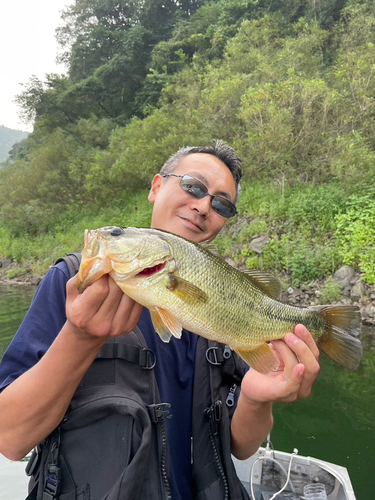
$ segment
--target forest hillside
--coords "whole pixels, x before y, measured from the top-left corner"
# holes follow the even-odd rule
[[[43,274],[59,255],[82,247],[84,229],[107,225],[149,225],[151,209],[146,199],[147,187],[167,158],[183,145],[204,145],[220,138],[235,148],[243,159],[244,174],[237,216],[217,241],[220,251],[241,265],[285,273],[292,284],[300,284],[331,275],[345,263],[353,267],[367,284],[375,284],[375,3],[371,0],[217,0],[145,1],[82,0],[65,9],[57,33],[60,49],[59,57],[67,66],[67,74],[48,74],[43,81],[32,76],[17,99],[23,119],[35,126],[32,133],[14,149],[0,171],[0,255],[20,262]],[[250,242],[262,236],[265,243],[260,251],[254,251]]]
[[[20,142],[28,136],[28,132],[17,130],[11,129],[0,124],[0,164],[6,160],[12,148],[15,144]]]

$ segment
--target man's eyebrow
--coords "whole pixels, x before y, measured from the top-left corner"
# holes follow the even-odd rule
[[[196,171],[192,171],[191,174],[187,174],[187,175],[191,175],[199,180],[206,185],[207,189],[208,188],[209,183],[207,180],[201,173]],[[217,195],[222,196],[226,198],[230,201],[231,201],[231,196],[229,192],[225,191],[218,191],[214,194]]]

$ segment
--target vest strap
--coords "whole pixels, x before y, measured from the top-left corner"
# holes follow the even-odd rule
[[[129,344],[111,343],[105,343],[97,355],[97,359],[119,359],[133,363],[134,363],[140,366],[144,369],[153,369],[156,363],[156,355],[151,349],[128,345]]]
[[[70,276],[71,277],[75,276],[77,273],[80,265],[81,259],[81,253],[75,252],[77,253],[66,253],[66,257],[62,257],[58,259],[55,263],[55,265],[63,261],[65,262],[68,268]]]

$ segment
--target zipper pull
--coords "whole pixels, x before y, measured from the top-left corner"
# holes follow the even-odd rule
[[[204,413],[206,414],[208,418],[214,435],[218,435],[218,423],[221,419],[222,413],[222,402],[219,400],[209,407],[205,409]]]
[[[167,415],[166,419],[171,419],[173,415],[169,414],[171,406],[171,404],[167,403],[161,403],[159,404],[154,404],[148,405],[148,409],[151,420],[154,423],[160,422]]]
[[[235,392],[237,388],[237,384],[233,383],[229,390],[229,392],[226,401],[226,405],[229,407],[233,407],[233,406],[235,402]]]
[[[225,358],[226,360],[230,358],[232,354],[231,348],[227,345],[225,345],[223,353],[224,360]]]

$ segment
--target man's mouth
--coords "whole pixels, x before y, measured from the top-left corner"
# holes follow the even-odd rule
[[[194,226],[197,229],[202,232],[204,231],[199,225],[189,219],[188,219],[184,217],[180,217],[184,220],[190,225]]]

